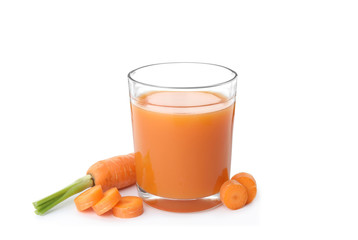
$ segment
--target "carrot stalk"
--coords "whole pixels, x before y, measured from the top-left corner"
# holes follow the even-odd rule
[[[39,215],[42,215],[55,206],[66,199],[94,185],[94,183],[91,175],[87,175],[83,177],[75,181],[75,182],[61,190],[53,194],[38,201],[33,203],[34,206],[36,210],[35,213]]]
[[[69,190],[76,183],[82,181],[82,178],[75,181],[75,182],[59,191],[48,196],[36,202],[33,202],[34,207],[36,208],[45,204],[48,204],[49,202],[53,202],[54,199],[56,199],[61,196]],[[87,176],[84,177],[88,178]]]

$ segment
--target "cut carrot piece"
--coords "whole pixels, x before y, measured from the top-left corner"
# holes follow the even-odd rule
[[[113,215],[120,218],[131,218],[136,217],[142,214],[143,212],[143,201],[141,198],[134,196],[125,196],[127,197],[122,197],[120,201],[118,203],[113,209]]]
[[[242,208],[246,203],[248,198],[248,194],[246,188],[241,184],[235,180],[228,180],[221,186],[220,193],[220,198],[223,204],[228,208],[232,210],[236,210]]]
[[[119,189],[132,185],[136,182],[135,157],[133,153],[126,155],[122,155],[110,158],[105,160],[99,161],[94,164],[88,169],[87,174],[90,174],[92,176],[95,185],[101,185],[104,192],[110,188],[115,187]]]
[[[117,188],[113,187],[114,188],[111,188],[105,192],[103,198],[92,207],[94,211],[95,211],[97,215],[101,215],[110,210],[120,201],[121,197],[121,196]]]
[[[248,199],[246,204],[252,202],[256,195],[257,191],[257,187],[256,182],[254,178],[251,174],[243,172],[242,172],[233,176],[231,179],[237,181],[246,187],[248,194]]]
[[[93,206],[94,205],[104,197],[101,185],[97,185],[95,186],[90,188],[82,193],[74,199],[75,204],[77,208],[79,211],[83,211]]]

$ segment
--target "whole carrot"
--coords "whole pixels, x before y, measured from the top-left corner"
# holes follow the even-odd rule
[[[102,189],[105,191],[111,188],[115,187],[119,189],[132,185],[136,182],[135,167],[135,160],[134,153],[129,153],[131,154],[117,156],[107,159],[99,161],[92,165],[88,170],[85,176],[77,180],[70,185],[59,191],[40,200],[32,203],[36,209],[35,214],[42,215],[64,200],[90,187],[97,185],[101,185]]]

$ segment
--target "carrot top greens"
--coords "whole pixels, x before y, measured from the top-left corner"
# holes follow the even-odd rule
[[[48,196],[38,201],[32,203],[35,208],[35,213],[39,215],[43,215],[44,214],[55,206],[63,201],[68,198],[94,185],[94,182],[91,175],[89,174],[79,179],[78,179],[74,182],[68,186],[59,191]]]

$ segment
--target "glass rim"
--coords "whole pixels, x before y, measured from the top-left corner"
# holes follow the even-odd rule
[[[229,83],[233,81],[237,78],[237,73],[233,70],[229,68],[222,65],[212,63],[202,62],[187,62],[183,61],[185,62],[164,62],[145,65],[137,68],[133,70],[128,73],[128,79],[136,83],[138,83],[146,86],[159,88],[174,89],[193,89],[208,88],[215,87]],[[168,64],[199,64],[213,66],[222,68],[227,70],[233,73],[233,77],[228,80],[221,82],[209,85],[201,86],[182,87],[174,86],[164,86],[146,83],[137,80],[132,77],[133,73],[141,69],[160,65],[165,65]]]

